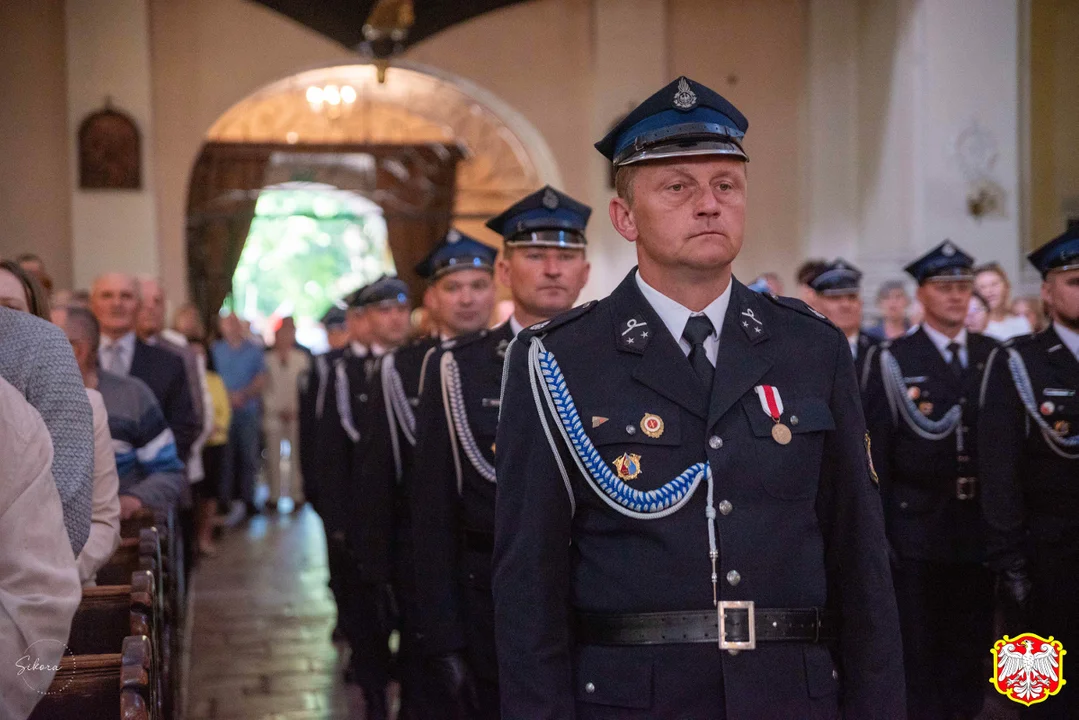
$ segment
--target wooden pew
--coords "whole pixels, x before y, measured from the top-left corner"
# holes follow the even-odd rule
[[[150,639],[142,635],[133,635],[123,638],[121,652],[114,654],[68,655],[63,658],[51,685],[30,716],[30,720],[67,720],[82,718],[97,720],[160,720],[156,707],[153,685],[155,670]]]

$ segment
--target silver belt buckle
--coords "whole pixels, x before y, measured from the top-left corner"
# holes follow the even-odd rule
[[[719,649],[724,650],[756,650],[755,633],[755,610],[753,601],[720,601],[717,605],[719,633]],[[748,641],[726,641],[726,618],[725,611],[729,609],[743,609],[747,611],[748,634]]]
[[[956,483],[956,497],[960,500],[969,500],[974,498],[976,494],[976,484],[977,478],[973,477],[958,477]]]

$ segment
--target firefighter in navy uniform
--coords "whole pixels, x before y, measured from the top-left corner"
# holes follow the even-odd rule
[[[336,351],[342,348],[344,344],[336,346],[331,342],[329,351],[315,356],[308,370],[301,376],[298,389],[299,397],[299,458],[304,485],[304,496],[321,516],[317,497],[319,473],[315,445],[319,386],[324,382]],[[344,337],[347,343],[346,313],[344,307],[335,303],[323,316],[320,321],[327,333],[328,338],[335,337]]]
[[[889,542],[894,550],[893,575],[903,635],[909,717],[914,718],[974,718],[980,712],[986,689],[986,661],[992,642],[993,595],[991,575],[986,567],[985,537],[980,508],[979,465],[977,451],[978,397],[986,363],[997,342],[985,336],[967,332],[964,323],[973,288],[973,259],[948,240],[905,268],[919,283],[917,295],[925,310],[925,320],[915,331],[872,349],[865,398],[866,414],[875,467],[880,479]]]
[[[362,486],[380,486],[379,494],[390,493],[393,498],[394,516],[392,557],[394,594],[399,614],[400,645],[396,657],[396,672],[401,684],[401,708],[398,717],[419,720],[440,717],[441,707],[415,646],[415,575],[412,546],[412,528],[405,471],[412,463],[416,432],[416,412],[423,389],[423,378],[440,341],[480,330],[488,325],[495,301],[494,266],[497,250],[451,228],[443,239],[415,269],[418,275],[429,283],[425,298],[439,335],[419,338],[398,350],[386,354],[380,364],[379,380],[373,388],[371,402],[373,415],[369,441],[359,462]]]
[[[509,350],[498,432],[494,591],[503,716],[514,720],[542,718],[682,720],[901,717],[904,709],[900,641],[879,497],[870,475],[863,418],[850,350],[842,332],[799,301],[751,291],[731,276],[731,265],[742,244],[746,187],[743,115],[715,91],[682,77],[646,100],[596,146],[615,165],[618,194],[609,207],[614,228],[636,246],[639,264],[608,297],[522,331]]]
[[[843,259],[836,259],[808,283],[818,298],[816,309],[835,324],[845,335],[850,347],[860,385],[864,386],[867,377],[868,361],[871,349],[879,342],[861,330],[863,303],[861,295],[861,282],[863,273]]]
[[[490,578],[494,535],[495,476],[493,462],[503,363],[506,347],[521,328],[571,308],[587,279],[589,266],[585,258],[585,229],[591,209],[554,189],[547,187],[531,194],[486,224],[504,237],[505,251],[496,268],[500,282],[509,288],[514,302],[514,315],[501,326],[445,342],[436,363],[431,362],[417,419],[417,442],[410,480],[419,622],[422,648],[447,697],[447,716],[470,720],[500,717]]]
[[[384,276],[348,296],[348,321],[352,337],[365,337],[367,344],[354,339],[332,359],[324,383],[319,386],[316,401],[321,411],[317,424],[316,450],[320,464],[319,501],[327,535],[328,555],[333,555],[339,579],[337,589],[340,627],[352,651],[347,677],[362,687],[368,718],[378,720],[387,716],[385,689],[389,679],[389,635],[392,629],[394,610],[389,578],[392,523],[392,499],[388,492],[380,496],[377,488],[360,487],[355,481],[355,470],[370,436],[372,386],[377,382],[378,358],[408,337],[409,299],[407,286],[397,278]]]
[[[988,542],[990,565],[998,573],[998,594],[1007,610],[1007,634],[1032,632],[1061,641],[1066,652],[1079,648],[1079,230],[1073,228],[1028,256],[1043,277],[1042,296],[1050,310],[1052,325],[1041,333],[1008,341],[990,357],[982,396],[979,426],[979,453],[983,493],[982,504],[989,529]],[[1067,682],[1058,695],[1031,707],[1031,715],[1056,718],[1079,717],[1079,692]]]

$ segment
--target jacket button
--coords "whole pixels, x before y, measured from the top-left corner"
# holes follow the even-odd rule
[[[728,515],[733,509],[733,505],[727,500],[723,500],[719,503],[718,508],[722,515]]]
[[[362,393],[360,394],[359,394],[358,398],[360,402],[365,402],[369,399],[366,393]]]
[[[632,425],[628,425],[627,424],[626,429],[627,434],[632,435],[636,434],[636,427]]]
[[[726,578],[727,582],[732,586],[736,586],[740,583],[741,577],[739,572],[735,570],[732,570],[727,573]]]
[[[585,686],[585,692],[591,694],[595,692],[595,686],[592,682],[588,682]]]
[[[900,503],[901,510],[902,509],[907,509],[909,506],[908,502],[904,501]]]
[[[837,670],[833,669],[832,674],[832,676],[834,680],[838,680],[838,674]]]
[[[712,436],[708,441],[709,447],[714,450],[720,449],[723,445],[723,440],[718,436]]]
[[[791,415],[790,418],[790,424],[793,425],[798,425],[799,422],[799,418],[795,415]]]

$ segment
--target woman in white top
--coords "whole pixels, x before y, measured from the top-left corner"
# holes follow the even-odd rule
[[[989,307],[989,320],[984,334],[1001,341],[1014,337],[1031,333],[1033,329],[1025,316],[1011,314],[1011,286],[1005,271],[996,263],[988,263],[975,269],[975,289],[986,301]]]
[[[310,356],[295,344],[296,330],[292,317],[285,317],[275,336],[274,346],[267,351],[265,364],[266,381],[263,393],[263,427],[266,438],[265,470],[270,492],[267,507],[275,510],[281,495],[281,442],[286,439],[289,444],[289,472],[288,493],[297,508],[305,502],[299,461],[298,386],[299,378],[309,369]]]

